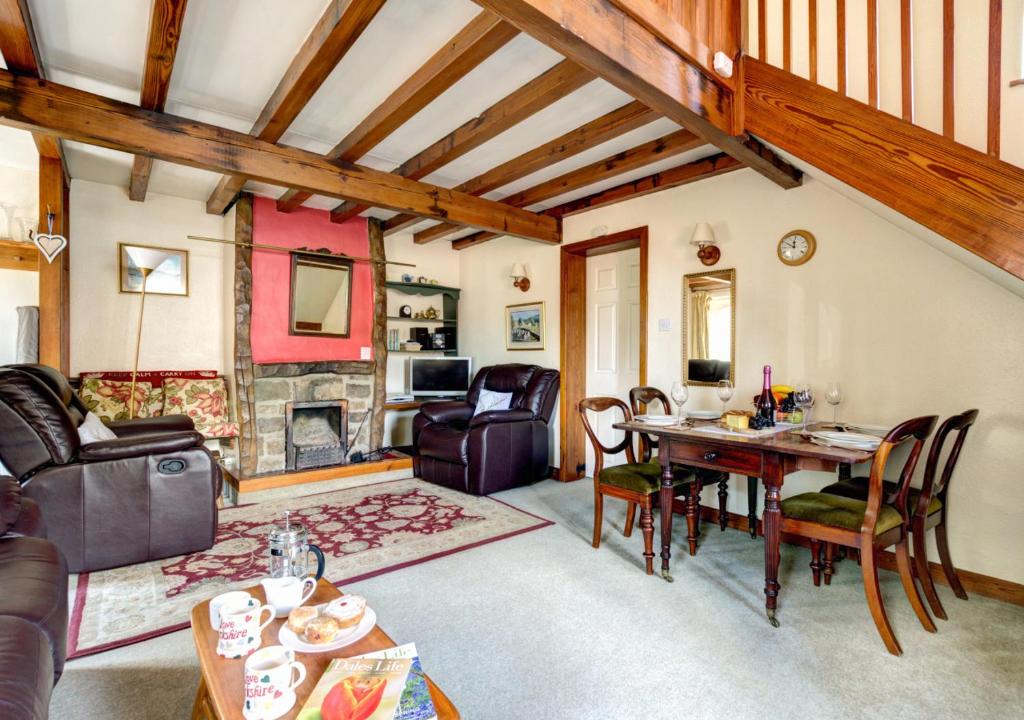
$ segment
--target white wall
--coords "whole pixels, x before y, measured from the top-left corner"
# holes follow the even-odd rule
[[[8,269],[0,269],[0,365],[17,362],[17,341],[18,321],[17,306],[38,306],[39,272]]]
[[[71,187],[71,372],[132,369],[140,299],[138,294],[120,294],[118,278],[118,242],[122,242],[189,250],[189,297],[147,295],[139,369],[215,369],[224,373],[233,333],[222,308],[233,301],[225,280],[233,255],[223,245],[185,239],[188,234],[220,238],[226,230],[224,217],[206,214],[204,202],[150,193],[144,203],[129,201],[125,188],[73,179]]]
[[[771,363],[779,382],[807,380],[821,392],[825,383],[838,379],[848,393],[840,412],[845,419],[889,425],[920,414],[947,416],[974,406],[982,412],[964,451],[951,495],[951,542],[958,567],[1024,583],[1024,532],[1019,509],[1024,500],[1021,472],[1024,462],[1024,300],[809,177],[801,188],[784,192],[747,169],[565,219],[565,243],[589,239],[594,228],[605,226],[609,234],[647,224],[650,235],[649,276],[648,381],[666,389],[680,374],[681,281],[684,274],[704,269],[688,242],[696,221],[712,221],[723,254],[717,267],[737,269],[737,390],[734,407],[758,391],[761,365]],[[557,368],[559,248],[505,238],[462,252],[465,336],[481,362],[527,360]],[[547,304],[549,345],[543,353],[504,353],[500,324],[505,303],[544,299]],[[776,259],[776,243],[786,230],[806,228],[818,237],[817,255],[803,268],[787,268]],[[806,472],[788,478],[783,496],[820,488],[829,476]],[[533,288],[521,294],[504,277],[515,260],[529,264]],[[713,389],[694,388],[688,408],[718,408]],[[744,478],[733,482],[729,508],[745,515]],[[670,331],[658,332],[658,319],[668,319]]]
[[[33,220],[32,230],[35,229],[34,221],[39,217],[38,208],[39,189],[38,184],[38,170],[32,170],[8,165],[0,164],[0,204],[8,204],[16,206],[16,215],[20,217],[27,217]],[[0,209],[0,238],[7,238],[14,237],[14,233],[7,226],[6,214]]]

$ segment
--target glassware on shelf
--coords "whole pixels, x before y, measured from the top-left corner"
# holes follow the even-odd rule
[[[728,401],[733,397],[734,391],[734,387],[730,380],[726,379],[718,381],[717,394],[722,403],[722,414],[725,414]]]
[[[799,383],[794,390],[793,400],[802,413],[802,426],[801,430],[805,433],[809,420],[810,412],[814,404],[814,396],[813,391],[810,385],[806,383]]]
[[[838,407],[842,401],[843,397],[841,386],[838,382],[831,382],[827,387],[825,397],[826,401],[833,406],[833,424],[838,427]]]
[[[676,425],[683,425],[683,407],[688,400],[689,392],[688,384],[684,381],[675,381],[672,386],[670,392],[671,397],[675,402],[677,406],[677,410]]]

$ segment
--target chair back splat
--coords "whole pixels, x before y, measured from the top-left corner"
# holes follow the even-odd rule
[[[978,410],[972,409],[946,419],[940,426],[933,439],[927,460],[922,488],[915,513],[925,515],[933,497],[938,497],[945,507],[949,483],[957,463],[968,432],[978,416]],[[946,442],[953,433],[957,434],[947,457],[940,476],[936,477],[941,456]]]
[[[884,438],[873,459],[869,480],[867,508],[861,530],[864,535],[873,536],[878,517],[883,501],[891,504],[899,511],[905,522],[909,522],[906,501],[913,475],[925,441],[931,433],[938,419],[936,415],[915,418],[904,422],[891,429]],[[902,468],[896,490],[888,498],[884,497],[884,472],[891,452],[897,447],[909,441],[913,441],[913,446]]]
[[[628,463],[635,463],[631,431],[625,431],[623,439],[616,445],[612,447],[603,444],[592,427],[587,414],[587,410],[599,413],[617,408],[623,413],[623,421],[628,422],[633,419],[628,406],[623,401],[613,397],[592,397],[581,400],[578,405],[578,410],[586,433],[595,451],[595,465],[594,472],[595,484],[603,467],[605,454],[613,455],[625,450]]]
[[[656,401],[660,401],[666,415],[672,413],[671,406],[667,397],[660,389],[649,386],[633,387],[629,392],[631,410],[634,416],[646,413],[649,405]],[[658,448],[658,440],[646,433],[638,433],[640,441],[640,446],[642,461],[646,462],[650,461],[653,449]]]

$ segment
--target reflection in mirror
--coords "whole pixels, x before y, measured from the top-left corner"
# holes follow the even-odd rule
[[[717,385],[718,381],[727,379],[735,383],[735,324],[736,282],[734,269],[714,271],[684,275],[683,288],[682,326],[683,332],[683,365],[685,378],[691,385]]]
[[[292,253],[291,296],[289,333],[293,335],[310,335],[336,337],[348,337],[351,316],[352,270],[353,264],[351,260]]]

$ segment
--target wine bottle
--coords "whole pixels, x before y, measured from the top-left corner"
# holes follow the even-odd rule
[[[764,377],[764,381],[763,388],[756,405],[757,415],[770,427],[775,427],[775,415],[777,407],[777,403],[771,390],[771,365],[765,365],[763,369]]]

